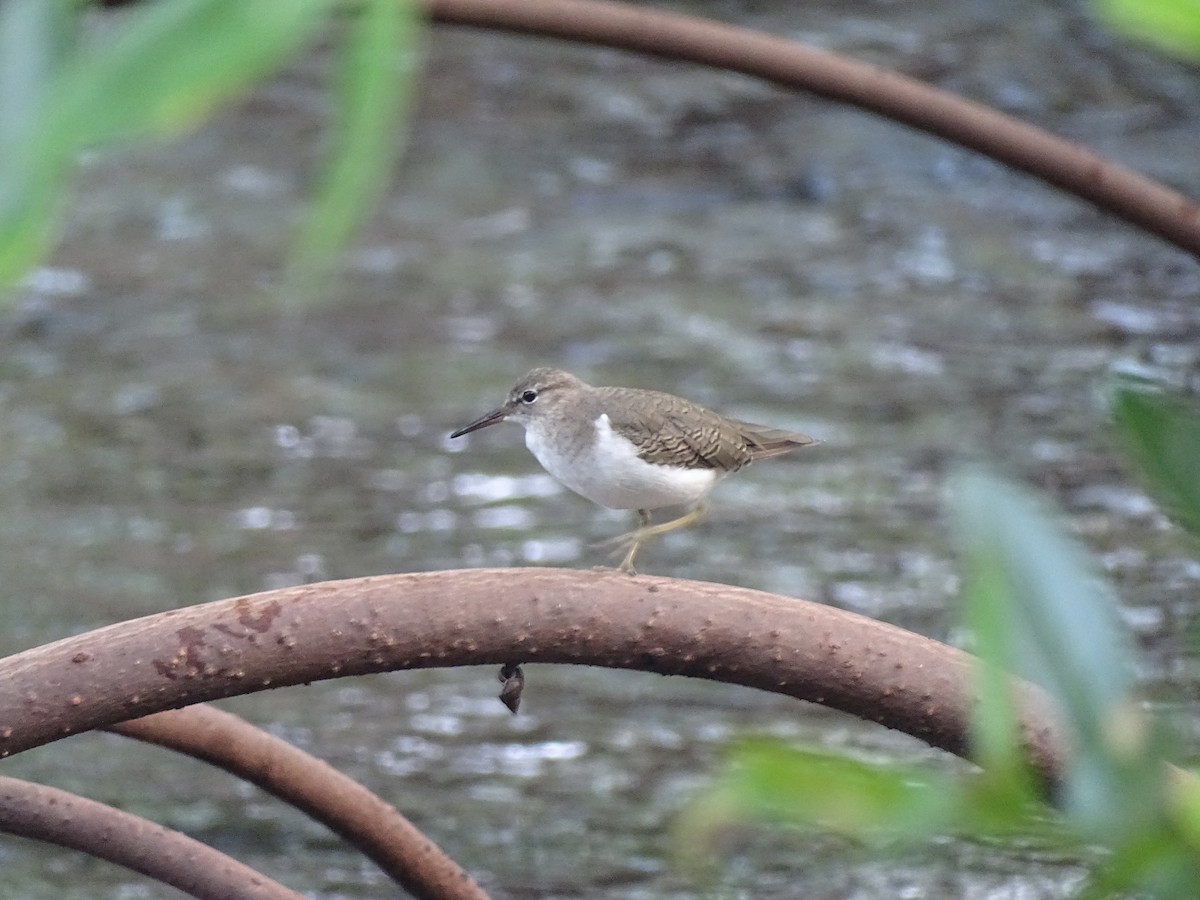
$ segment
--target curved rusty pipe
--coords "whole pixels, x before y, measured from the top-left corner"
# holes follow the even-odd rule
[[[972,656],[891,625],[818,604],[742,588],[654,576],[631,577],[612,571],[521,568],[443,571],[362,578],[289,588],[165,612],[84,633],[0,660],[0,755],[8,755],[82,731],[201,701],[341,676],[404,669],[521,662],[589,664],[730,682],[817,702],[903,731],[956,754],[967,755]],[[1066,751],[1046,697],[1031,685],[1019,685],[1023,734],[1034,767],[1050,786],[1058,780]]]
[[[486,900],[487,896],[469,875],[395,809],[367,789],[328,764],[228,712],[201,704],[184,709],[168,711],[108,726],[115,733],[180,752],[219,767],[254,784],[326,825],[379,865],[393,879],[415,897],[443,900]]]
[[[249,900],[300,900],[302,895],[288,889],[222,853],[187,836],[124,811],[57,789],[0,775],[0,831],[85,852],[143,874],[203,900],[227,900],[234,897]]]
[[[995,110],[901,74],[760,31],[663,10],[608,0],[423,0],[432,21],[559,38],[621,49],[733,71],[856,106],[978,152],[1067,191],[1200,257],[1200,206],[1191,198],[1075,143]]]

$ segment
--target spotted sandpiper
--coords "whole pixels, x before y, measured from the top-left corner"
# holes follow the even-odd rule
[[[525,428],[526,445],[546,471],[566,487],[604,507],[638,510],[640,527],[613,542],[627,551],[620,569],[631,573],[638,548],[648,539],[698,522],[706,513],[705,497],[720,479],[756,460],[774,457],[815,441],[806,435],[731,419],[691,401],[666,393],[632,388],[591,386],[568,372],[552,368],[536,368],[524,375],[511,390],[504,404],[449,435],[453,439],[504,420],[513,420]],[[651,526],[650,509],[687,504],[692,509],[675,520]]]

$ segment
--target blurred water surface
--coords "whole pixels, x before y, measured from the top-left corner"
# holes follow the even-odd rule
[[[449,443],[447,432],[497,404],[514,379],[532,365],[561,365],[593,381],[667,389],[740,416],[816,434],[823,445],[748,470],[719,487],[710,521],[644,550],[645,572],[730,582],[831,603],[944,639],[958,638],[956,559],[941,515],[944,477],[956,461],[983,457],[1049,493],[1116,583],[1143,655],[1145,687],[1195,746],[1200,668],[1185,635],[1200,596],[1200,561],[1143,493],[1119,455],[1101,401],[1106,376],[1124,370],[1194,388],[1200,373],[1200,270],[1192,259],[1024,176],[864,114],[732,76],[605,51],[472,31],[435,29],[402,173],[346,262],[330,303],[299,315],[268,300],[320,154],[330,59],[317,50],[184,141],[84,159],[60,248],[0,316],[0,556],[4,653],[155,611],[311,580],[449,567],[531,564],[589,566],[608,562],[592,544],[628,528],[632,515],[601,510],[557,487],[528,455],[515,425]],[[1067,897],[1079,883],[1080,861],[1036,849],[987,847],[950,839],[890,859],[824,835],[751,834],[733,844],[727,866],[703,882],[670,866],[670,824],[737,734],[765,733],[876,758],[959,765],[907,738],[816,708],[744,690],[622,672],[531,666],[521,715],[507,715],[490,668],[404,673],[271,692],[223,704],[323,757],[397,804],[499,897]],[[886,64],[1031,120],[1200,196],[1198,73],[1104,34],[1074,4],[694,2],[690,8]],[[110,736],[82,736],[5,761],[4,769],[118,804],[214,843],[315,898],[393,896],[378,873],[317,826],[213,772]],[[75,855],[6,839],[0,857],[10,897],[161,896],[129,874]]]

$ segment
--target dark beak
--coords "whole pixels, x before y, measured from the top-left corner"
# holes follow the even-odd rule
[[[507,413],[503,408],[499,408],[490,412],[451,434],[449,438],[457,438],[472,432],[497,423],[503,420]]]

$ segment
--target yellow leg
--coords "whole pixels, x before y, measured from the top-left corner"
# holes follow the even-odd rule
[[[635,530],[606,542],[614,546],[617,552],[626,548],[626,554],[619,568],[625,573],[636,574],[633,563],[641,544],[648,540],[679,529],[691,526],[704,518],[708,511],[708,504],[700,504],[679,518],[656,525],[651,525],[649,510],[638,510],[639,520],[639,527]]]

